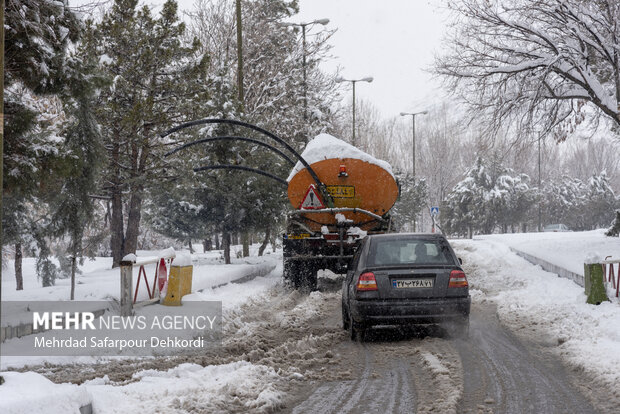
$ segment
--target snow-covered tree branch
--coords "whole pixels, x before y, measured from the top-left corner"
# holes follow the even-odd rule
[[[523,132],[542,134],[553,132],[556,140],[564,140],[581,122],[590,121],[598,123],[601,116],[610,121],[613,126],[620,126],[620,24],[620,4],[615,0],[459,0],[447,2],[449,7],[457,16],[448,44],[448,52],[436,59],[435,71],[446,79],[449,87],[468,103],[473,115],[486,121],[494,131],[509,124]]]

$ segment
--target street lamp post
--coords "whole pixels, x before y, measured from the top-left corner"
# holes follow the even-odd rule
[[[412,168],[413,182],[412,184],[415,185],[416,171],[416,146],[415,123],[415,119],[416,115],[425,115],[429,112],[425,110],[420,112],[412,113],[400,112],[400,116],[412,116],[412,141],[413,145],[412,156],[412,164],[413,164]],[[414,233],[415,232],[416,226],[415,214],[414,213],[412,224]]]
[[[329,23],[329,19],[326,18],[314,20],[310,22],[296,23],[281,23],[285,26],[301,27],[302,31],[302,58],[303,80],[303,93],[304,115],[304,121],[306,122],[308,117],[307,112],[307,68],[306,57],[307,53],[306,48],[306,27],[312,25],[317,24],[326,25]],[[307,141],[309,137],[307,135],[306,139]]]
[[[345,79],[341,77],[336,78],[336,82],[340,83],[345,82],[351,82],[352,86],[352,99],[353,97],[352,106],[352,145],[355,146],[356,142],[356,131],[355,122],[356,116],[355,105],[356,101],[355,94],[355,84],[358,82],[366,82],[370,83],[374,80],[371,76],[359,79]]]

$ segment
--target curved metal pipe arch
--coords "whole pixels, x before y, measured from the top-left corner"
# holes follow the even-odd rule
[[[194,172],[199,172],[209,170],[223,169],[240,170],[252,172],[272,179],[288,187],[288,182],[285,180],[270,173],[264,171],[249,167],[234,165],[223,164],[221,165],[214,165],[199,167],[193,169]]]
[[[270,149],[279,155],[283,158],[289,163],[294,166],[295,162],[283,152],[277,148],[269,144],[259,140],[251,138],[236,136],[219,136],[217,137],[212,137],[204,138],[184,144],[168,152],[164,156],[166,157],[182,150],[189,147],[203,143],[216,141],[221,140],[237,140],[241,141],[250,142]]]
[[[216,123],[241,126],[254,130],[274,140],[282,145],[292,154],[296,157],[308,171],[315,182],[320,193],[329,207],[334,207],[332,196],[327,191],[325,184],[323,184],[316,173],[304,158],[287,143],[282,139],[278,137],[274,134],[258,126],[241,121],[228,119],[209,119],[205,119],[187,122],[172,128],[159,135],[163,138],[175,132],[189,127],[208,124],[216,124]]]

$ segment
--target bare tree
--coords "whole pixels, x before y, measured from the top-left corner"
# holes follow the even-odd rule
[[[450,88],[461,96],[477,117],[486,120],[494,132],[509,125],[517,127],[520,132],[534,133],[537,137],[553,131],[555,140],[564,140],[581,123],[587,121],[596,126],[603,118],[620,127],[620,2],[615,0],[458,0],[447,4],[457,15],[452,34],[448,40],[449,52],[436,60],[435,71],[446,79]]]

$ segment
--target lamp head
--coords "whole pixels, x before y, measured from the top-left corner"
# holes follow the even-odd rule
[[[400,116],[405,116],[410,114],[404,112],[400,112]]]
[[[361,79],[360,80],[360,81],[364,81],[370,83],[374,80],[373,77],[366,77]]]
[[[326,18],[322,18],[324,19],[319,19],[314,22],[319,24],[323,25],[327,25],[328,24],[330,20]]]

